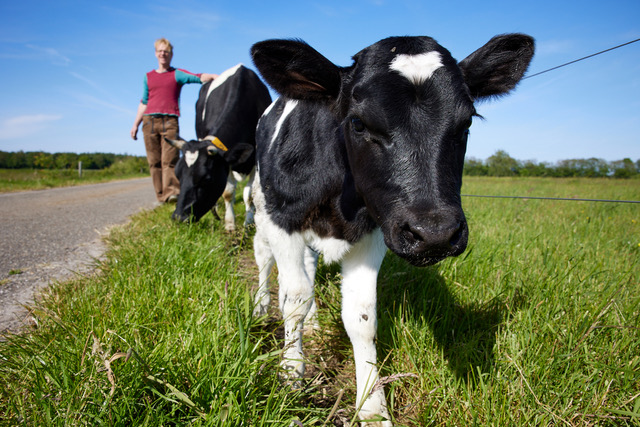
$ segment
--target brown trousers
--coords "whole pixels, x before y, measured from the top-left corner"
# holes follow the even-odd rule
[[[174,116],[162,115],[147,115],[143,117],[143,132],[148,163],[152,180],[156,195],[158,201],[164,203],[173,195],[178,195],[180,191],[180,184],[174,172],[175,166],[179,158],[179,150],[167,143],[165,139],[176,139],[179,133],[179,129],[178,118]]]

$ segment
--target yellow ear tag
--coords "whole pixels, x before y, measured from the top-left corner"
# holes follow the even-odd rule
[[[223,144],[219,138],[215,137],[214,138],[210,140],[212,144],[221,150],[226,152],[227,151],[228,151],[227,147]]]

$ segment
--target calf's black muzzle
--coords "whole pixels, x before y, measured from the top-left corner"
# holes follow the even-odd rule
[[[468,239],[468,226],[463,214],[436,218],[432,216],[425,220],[420,221],[407,219],[395,223],[389,233],[384,233],[387,246],[395,253],[415,266],[425,266],[432,265],[450,256],[458,256],[466,250]]]

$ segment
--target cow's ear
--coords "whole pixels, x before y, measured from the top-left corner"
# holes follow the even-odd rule
[[[506,94],[513,89],[522,78],[528,67],[534,53],[534,38],[524,34],[507,34],[494,37],[486,44],[463,60],[459,64],[466,82],[474,99],[479,99]]]
[[[254,148],[252,145],[244,143],[239,143],[231,149],[223,154],[225,161],[231,166],[235,166],[246,162],[254,152]]]
[[[217,155],[224,156],[226,152],[223,150],[219,148],[214,145],[210,145],[206,147],[207,153],[210,157],[211,156]]]
[[[165,138],[165,139],[169,144],[178,149],[181,150],[186,142],[185,140],[179,137],[178,138],[180,139],[171,139]]]
[[[338,96],[341,83],[340,68],[334,64],[306,43],[295,40],[268,40],[254,44],[251,51],[254,63],[266,81],[277,91],[284,96],[295,99],[334,99]]]

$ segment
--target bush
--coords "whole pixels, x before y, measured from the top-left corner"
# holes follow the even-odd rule
[[[561,160],[554,165],[547,163],[538,163],[532,160],[522,162],[512,158],[505,150],[499,150],[485,161],[473,158],[465,159],[464,174],[468,176],[499,176],[546,177],[577,177],[600,178],[606,177],[621,178],[640,178],[640,159],[634,163],[629,157],[622,160],[610,162],[599,158]]]
[[[115,175],[125,175],[141,173],[148,173],[149,169],[148,164],[145,158],[141,157],[128,156],[128,157],[119,160],[109,166],[106,170],[106,172],[111,173]]]

